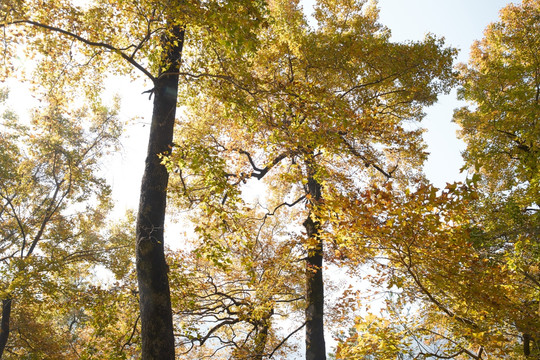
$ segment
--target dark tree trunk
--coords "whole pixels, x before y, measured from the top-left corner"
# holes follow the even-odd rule
[[[306,308],[305,312],[306,320],[306,360],[326,360],[326,354],[324,336],[324,288],[322,272],[323,254],[323,243],[319,236],[320,226],[319,222],[313,220],[311,217],[312,211],[303,224],[306,230],[309,244],[306,262]],[[313,176],[313,172],[308,174],[308,190],[310,197],[311,207],[316,206],[321,200],[321,185]]]
[[[10,329],[10,317],[11,313],[12,299],[3,299],[2,302],[2,315],[0,323],[0,359],[1,359],[8,340]]]
[[[168,177],[167,169],[162,165],[158,154],[166,154],[170,152],[172,145],[178,90],[178,75],[184,35],[183,29],[175,26],[168,38],[164,38],[164,48],[169,49],[163,59],[163,71],[154,84],[154,103],[146,162],[142,181],[136,231],[137,240],[136,249],[136,260],[140,299],[142,354],[142,360],[174,360],[175,352],[168,272],[164,254],[164,225]]]
[[[525,333],[524,335],[523,333],[523,347],[524,355],[526,356],[530,356],[531,352],[530,351],[530,347],[531,337],[529,334]]]
[[[261,327],[258,331],[257,335],[256,335],[253,353],[253,360],[263,360],[268,339],[269,325],[269,319],[263,319]]]

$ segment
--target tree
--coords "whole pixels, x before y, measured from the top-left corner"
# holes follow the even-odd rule
[[[189,82],[186,89],[187,118],[181,123],[185,137],[179,136],[170,159],[171,167],[178,175],[179,192],[189,199],[191,174],[204,174],[199,189],[207,191],[201,202],[206,217],[219,219],[219,226],[234,226],[228,203],[242,202],[240,185],[252,178],[266,181],[273,193],[264,207],[274,214],[290,206],[298,209],[296,226],[304,226],[303,240],[306,282],[306,359],[325,359],[323,319],[324,289],[322,281],[324,243],[345,247],[346,234],[329,221],[329,214],[340,214],[342,203],[333,200],[345,198],[367,182],[383,183],[389,177],[396,177],[404,183],[414,182],[414,172],[425,157],[420,130],[404,124],[422,120],[422,107],[434,102],[438,93],[446,89],[452,82],[451,62],[454,50],[443,48],[443,43],[431,37],[420,43],[397,44],[389,42],[390,32],[377,22],[377,11],[362,1],[320,1],[314,15],[319,24],[313,28],[309,27],[296,1],[272,2],[267,26],[261,33],[259,50],[252,56],[232,57],[219,51],[208,52],[204,68],[195,62],[182,73]],[[191,149],[201,156],[192,156]]]
[[[531,308],[531,298],[534,293],[533,285],[501,256],[499,248],[493,247],[483,223],[477,221],[477,204],[480,192],[474,179],[464,184],[450,184],[442,192],[426,184],[407,194],[401,194],[390,187],[386,189],[368,189],[353,200],[366,204],[363,210],[341,214],[341,220],[346,228],[360,229],[358,239],[347,247],[345,255],[357,266],[371,262],[375,272],[370,277],[374,285],[387,295],[385,310],[396,325],[389,326],[386,332],[369,325],[375,321],[386,321],[375,318],[358,319],[357,330],[340,345],[338,355],[348,356],[352,352],[365,353],[373,345],[359,340],[376,336],[383,342],[371,355],[375,358],[387,358],[388,351],[398,351],[411,357],[428,356],[480,359],[516,358],[525,352],[518,347],[524,327],[534,333],[538,326],[538,317]],[[408,334],[398,346],[394,341],[394,334]],[[366,258],[364,247],[369,247],[374,254]],[[365,197],[379,200],[366,202]]]
[[[490,190],[495,191],[508,190],[517,191],[524,199],[524,206],[533,199],[538,199],[538,145],[539,131],[537,126],[540,100],[539,59],[538,50],[540,43],[535,35],[539,33],[538,24],[539,1],[525,1],[520,5],[509,5],[501,11],[501,21],[490,25],[486,30],[484,39],[472,45],[469,67],[462,65],[461,72],[463,84],[459,94],[461,98],[475,106],[472,110],[467,107],[457,110],[454,119],[462,128],[460,134],[467,144],[467,149],[464,155],[466,166],[479,172],[485,177]],[[526,191],[520,191],[513,188],[526,186]]]
[[[469,67],[461,66],[462,87],[459,96],[471,102],[472,108],[464,107],[455,112],[454,120],[462,127],[461,134],[468,146],[464,154],[466,167],[476,174],[465,185],[453,184],[441,192],[428,186],[423,186],[408,194],[377,190],[376,197],[384,199],[361,216],[372,221],[363,221],[360,227],[364,232],[371,228],[375,232],[365,234],[365,239],[374,239],[385,261],[375,266],[379,270],[378,285],[387,285],[392,295],[388,300],[389,312],[398,325],[390,327],[387,332],[374,331],[368,326],[374,319],[359,319],[357,326],[359,330],[342,342],[338,355],[364,354],[371,346],[360,340],[368,331],[389,342],[373,358],[387,358],[384,352],[398,348],[411,357],[428,356],[444,358],[498,359],[535,358],[538,353],[537,339],[540,326],[538,314],[538,189],[538,99],[539,89],[538,35],[539,1],[525,1],[520,5],[510,5],[501,11],[501,21],[488,27],[483,40],[473,45]],[[393,334],[400,334],[405,330],[415,344],[412,348],[403,342],[394,342]],[[404,315],[412,302],[418,310],[416,319]]]
[[[58,295],[54,293],[72,280],[73,269],[79,265],[81,274],[91,265],[106,259],[103,248],[108,248],[110,257],[119,255],[114,246],[99,235],[107,213],[111,206],[109,186],[97,174],[100,159],[116,144],[121,128],[117,120],[115,110],[111,110],[98,103],[68,112],[64,100],[51,95],[42,109],[36,109],[29,125],[23,125],[12,112],[6,111],[1,125],[0,146],[0,217],[2,245],[0,249],[0,273],[2,308],[2,325],[0,333],[0,358],[6,349],[13,354],[19,353],[20,339],[30,335],[41,325],[38,317],[31,309],[38,304]],[[11,323],[15,320],[19,338],[11,341],[12,345],[7,347]],[[33,314],[34,321],[32,326],[23,325],[24,314]]]
[[[482,175],[482,188],[484,195],[477,210],[484,237],[483,250],[491,252],[490,258],[511,268],[515,273],[512,283],[520,289],[521,295],[514,307],[522,309],[514,315],[524,312],[524,318],[512,319],[523,334],[525,355],[531,355],[529,342],[539,336],[537,311],[539,284],[537,268],[540,258],[537,238],[540,225],[538,202],[540,195],[539,161],[540,157],[540,60],[539,53],[540,47],[539,34],[540,1],[524,0],[520,5],[512,4],[501,10],[499,22],[492,24],[486,29],[484,38],[473,45],[469,65],[461,69],[463,84],[459,95],[474,106],[472,110],[466,107],[455,111],[454,119],[462,128],[460,135],[468,145],[464,155],[466,167]]]
[[[44,3],[36,1],[23,2],[15,1],[2,1],[0,16],[6,44],[15,43],[25,40],[33,54],[40,53],[42,76],[52,82],[61,79],[75,86],[82,86],[91,94],[95,94],[105,74],[139,71],[154,85],[150,93],[155,97],[147,156],[142,184],[137,227],[137,269],[140,295],[143,353],[143,359],[174,359],[174,344],[170,295],[164,251],[163,233],[168,176],[157,155],[169,153],[171,147],[177,99],[178,75],[186,28],[191,31],[193,48],[214,42],[233,51],[251,47],[254,43],[250,32],[261,22],[265,5],[264,1],[204,2],[183,2],[143,0],[133,3],[99,0],[91,1],[79,6],[61,0]],[[13,74],[12,64],[7,63],[7,75]],[[9,54],[17,50],[12,46],[4,52]]]
[[[243,196],[240,181],[235,185],[228,182],[229,177],[224,172],[227,160],[204,143],[215,135],[207,130],[222,122],[213,117],[199,117],[199,113],[190,113],[189,117],[194,122],[183,122],[179,125],[175,149],[171,158],[163,158],[171,174],[170,193],[172,206],[184,211],[188,210],[188,218],[197,236],[189,243],[188,248],[193,248],[191,253],[184,251],[173,252],[174,258],[183,259],[181,263],[173,260],[171,270],[172,292],[176,305],[173,309],[178,314],[180,351],[182,357],[198,358],[266,358],[273,355],[284,354],[285,341],[304,326],[296,327],[290,331],[279,328],[279,321],[291,318],[302,306],[303,299],[301,287],[301,263],[296,260],[301,253],[297,239],[288,227],[286,204],[278,205],[274,211],[265,208],[255,199],[248,199]],[[207,108],[199,107],[201,114],[206,112]]]
[[[180,349],[183,358],[201,359],[206,358],[263,359],[276,355],[281,356],[290,355],[290,348],[284,342],[297,331],[286,332],[287,330],[280,327],[278,322],[290,319],[301,309],[302,293],[299,283],[301,276],[300,267],[290,247],[290,243],[261,239],[257,245],[246,239],[243,244],[229,240],[229,245],[223,236],[213,244],[220,243],[227,249],[227,254],[218,256],[222,263],[217,264],[200,252],[207,246],[201,245],[195,255],[181,252],[174,255],[184,259],[181,266],[170,269],[173,298],[178,306],[177,321]]]
[[[388,359],[388,354],[397,352],[409,358],[424,356],[479,359],[483,356],[498,358],[513,351],[513,342],[510,338],[511,328],[500,319],[505,316],[512,299],[516,298],[516,288],[504,286],[510,275],[509,270],[489,260],[475,248],[474,237],[479,229],[470,220],[473,213],[471,209],[477,197],[474,180],[464,184],[451,184],[441,191],[427,184],[419,184],[415,190],[402,193],[389,184],[384,188],[372,188],[359,193],[352,201],[364,204],[353,213],[345,212],[340,216],[344,226],[358,230],[358,238],[344,250],[347,259],[357,266],[370,264],[374,270],[370,278],[374,286],[386,300],[384,311],[389,316],[384,320],[374,316],[358,319],[354,333],[343,340],[338,349],[338,358],[371,352],[373,359]],[[372,254],[366,258],[364,247],[370,247]],[[384,324],[383,330],[372,324]]]

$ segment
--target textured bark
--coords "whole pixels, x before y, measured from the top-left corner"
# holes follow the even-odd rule
[[[255,344],[253,352],[253,360],[264,360],[265,351],[268,339],[269,327],[269,319],[264,319],[262,322],[261,328],[259,329],[255,339]]]
[[[183,29],[177,27],[172,29],[170,38],[164,38],[164,48],[170,48],[162,62],[163,66],[162,74],[154,82],[154,96],[152,120],[146,162],[142,181],[136,231],[137,238],[136,253],[136,260],[140,299],[142,354],[142,360],[174,360],[175,353],[168,271],[164,253],[164,226],[168,177],[168,173],[157,154],[168,154],[172,145],[178,90],[178,76],[184,33]],[[178,45],[171,45],[175,40]]]
[[[10,320],[12,301],[11,299],[4,299],[2,302],[2,316],[0,322],[0,359],[1,359],[8,340],[10,329]]]
[[[310,244],[316,244],[308,249],[308,255],[306,261],[306,308],[305,312],[306,322],[306,360],[326,360],[326,355],[324,333],[324,288],[322,268],[323,258],[323,244],[319,236],[320,224],[312,219],[310,210],[310,214],[303,224],[305,228]],[[308,176],[308,190],[310,195],[311,207],[316,206],[321,200],[321,186],[313,176],[312,171]]]
[[[523,333],[523,347],[524,355],[526,356],[530,356],[531,352],[530,351],[530,347],[531,337],[529,334],[525,333],[524,335]]]

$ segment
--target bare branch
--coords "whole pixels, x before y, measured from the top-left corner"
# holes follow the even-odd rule
[[[352,154],[358,157],[363,161],[364,161],[365,166],[367,167],[371,166],[372,167],[378,171],[388,179],[392,178],[393,177],[393,173],[398,169],[397,164],[391,171],[387,172],[384,170],[379,166],[372,161],[371,161],[357,150],[356,148],[346,140],[343,134],[340,134],[340,136],[346,146]]]
[[[18,250],[17,250],[11,254],[6,256],[2,258],[0,258],[0,261],[4,261],[13,257],[17,254]]]
[[[433,357],[439,359],[454,359],[461,355],[465,353],[466,354],[472,358],[477,360],[481,360],[482,358],[482,354],[484,349],[482,346],[477,354],[474,354],[474,353],[466,349],[462,349],[459,351],[453,354],[449,355],[440,355],[435,353],[429,352],[420,352],[418,355]]]
[[[214,332],[218,330],[222,327],[227,325],[231,325],[240,322],[240,319],[228,319],[224,321],[217,324],[211,329],[209,331],[203,338],[199,340],[201,346],[209,339]]]
[[[257,178],[259,180],[263,178],[272,168],[288,156],[290,155],[290,151],[282,153],[272,160],[266,167],[262,169],[256,166],[252,158],[250,153],[244,150],[240,149],[238,152],[247,156],[250,163],[254,171],[248,176]]]
[[[291,337],[300,330],[306,325],[306,322],[303,323],[303,324],[292,332],[279,343],[269,355],[268,358],[272,358],[272,357],[277,350]]]
[[[185,72],[179,72],[172,75],[177,75],[196,79],[203,78],[213,78],[218,79],[225,80],[232,84],[236,87],[252,95],[259,93],[259,91],[250,89],[246,86],[241,84],[235,79],[231,76],[227,75],[207,73],[202,73],[196,74]]]
[[[54,194],[50,200],[50,204],[41,223],[40,227],[31,244],[26,254],[26,257],[30,256],[33,252],[37,244],[41,239],[42,236],[49,221],[60,206],[63,200],[68,193],[71,185],[71,183],[57,203],[56,200],[60,191],[61,186],[65,180],[61,180],[63,181],[58,182]],[[71,173],[70,176],[71,179]]]
[[[146,18],[147,22],[147,28],[145,36],[135,47],[134,45],[134,49],[130,56],[131,59],[135,59],[134,58],[137,52],[141,49],[145,42],[147,42],[150,38],[153,33],[151,29],[151,25],[153,21],[151,19],[155,17],[156,9],[153,9],[152,14],[150,19]]]
[[[397,74],[392,74],[387,76],[371,82],[360,84],[353,86],[352,87],[341,94],[338,96],[341,98],[345,97],[348,94],[354,91],[355,90],[382,83],[383,82],[394,77],[397,77]]]
[[[125,60],[136,68],[149,78],[152,82],[156,82],[156,78],[138,62],[134,60],[134,58],[124,53],[123,51],[132,47],[130,46],[124,49],[120,49],[106,43],[92,41],[74,33],[57,27],[45,24],[30,20],[16,20],[5,24],[1,24],[0,26],[24,24],[29,25],[59,33],[75,39],[87,45],[94,47],[98,47],[106,49],[121,56]]]
[[[425,287],[416,274],[412,269],[412,263],[405,264],[407,271],[419,288],[428,298],[428,299],[442,311],[450,317],[462,323],[477,329],[478,325],[471,320],[460,316],[455,313],[449,309],[436,299],[432,293]]]
[[[280,208],[284,206],[291,207],[295,206],[298,203],[306,198],[306,195],[303,195],[300,197],[292,203],[290,203],[284,202],[279,205],[275,207],[273,211],[266,214],[265,213],[265,218],[269,216],[271,216],[275,215],[276,211]]]
[[[140,319],[140,315],[138,315],[134,324],[133,327],[130,337],[127,340],[122,346],[121,348],[121,352],[123,351],[126,346],[130,345],[133,338],[135,334],[137,328],[138,322]]]

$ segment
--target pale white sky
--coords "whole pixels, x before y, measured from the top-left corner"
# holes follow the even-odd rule
[[[429,32],[446,39],[447,44],[459,49],[458,62],[467,62],[471,44],[476,40],[480,40],[487,25],[498,20],[498,11],[508,4],[517,1],[499,0],[379,0],[380,14],[380,21],[392,30],[392,37],[395,41],[420,40]],[[424,125],[428,130],[424,137],[429,147],[430,157],[424,169],[430,180],[438,187],[444,187],[446,182],[463,180],[465,174],[459,174],[459,170],[462,165],[460,153],[465,147],[463,143],[457,139],[456,134],[457,126],[451,122],[453,110],[464,105],[456,100],[455,90],[450,95],[442,96],[437,104],[427,109]]]
[[[474,40],[482,39],[484,27],[497,20],[499,10],[512,1],[502,0],[379,0],[380,22],[391,29],[393,41],[422,40],[428,32],[444,38],[448,44],[460,50],[458,62],[467,62],[469,49]],[[126,141],[124,150],[108,168],[112,175],[114,193],[119,203],[119,212],[126,208],[135,208],[138,203],[138,195],[146,148],[148,125],[151,114],[151,103],[146,95],[140,93],[146,89],[138,84],[118,80],[110,84],[109,89],[122,95],[123,110],[126,116],[138,116],[142,118],[127,128],[127,135],[131,141]],[[464,148],[464,144],[456,138],[457,126],[451,122],[453,110],[462,105],[456,99],[455,91],[449,95],[442,96],[437,104],[427,109],[427,114],[423,124],[428,130],[425,137],[430,155],[425,167],[425,171],[430,180],[438,187],[444,187],[446,183],[464,179],[464,174],[458,173],[462,163],[460,153]],[[303,0],[304,10],[309,14],[314,0]]]
[[[420,40],[429,32],[446,39],[448,44],[460,49],[458,61],[467,62],[469,49],[474,40],[481,39],[484,29],[490,22],[497,21],[499,10],[512,1],[504,0],[379,0],[380,22],[390,28],[395,41]],[[140,182],[146,151],[146,144],[151,113],[151,102],[143,92],[150,86],[139,83],[130,83],[129,80],[116,79],[107,85],[110,94],[119,93],[122,98],[122,117],[140,117],[137,121],[127,127],[126,136],[129,140],[124,142],[124,149],[103,169],[109,174],[117,201],[119,215],[129,208],[136,208],[138,204]],[[427,109],[427,115],[423,124],[428,130],[425,136],[430,156],[425,168],[426,174],[436,186],[443,187],[445,183],[463,179],[465,174],[459,174],[459,169],[462,165],[460,154],[465,145],[456,138],[457,127],[451,121],[453,110],[460,106],[453,91],[451,95],[443,96],[437,104]],[[26,90],[12,86],[10,99],[17,100],[10,106],[15,110],[21,110],[35,103]],[[310,13],[314,0],[302,0],[305,12]]]

